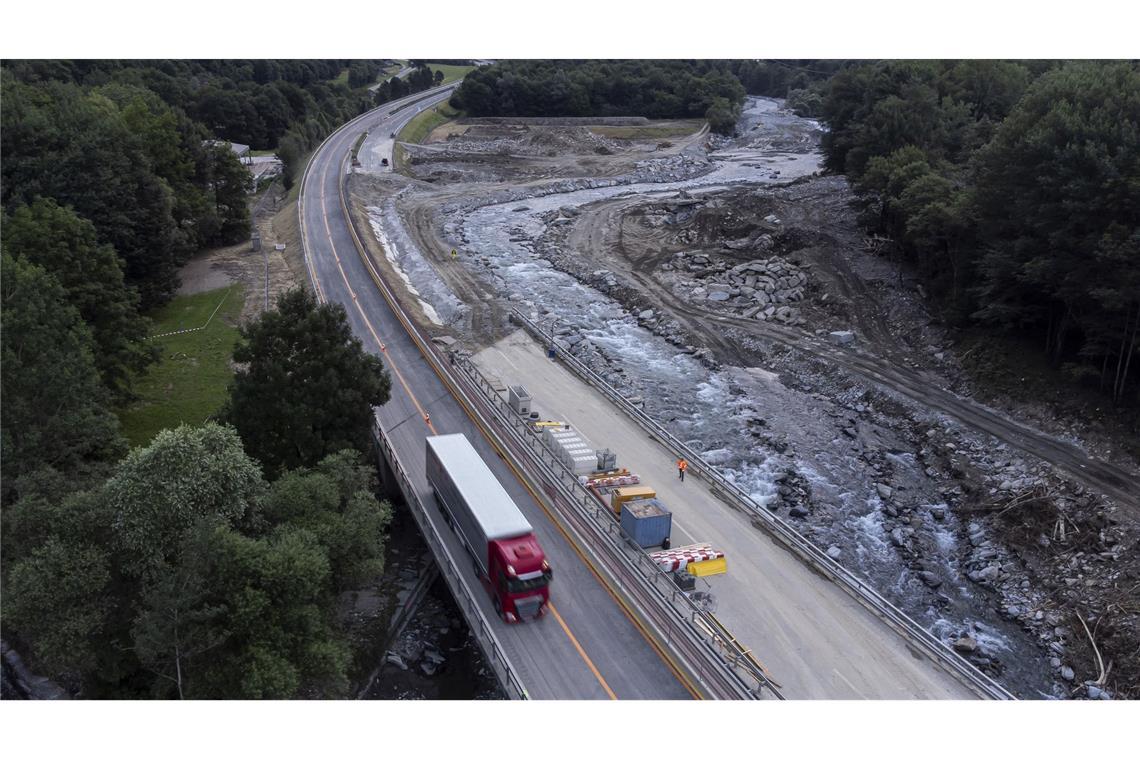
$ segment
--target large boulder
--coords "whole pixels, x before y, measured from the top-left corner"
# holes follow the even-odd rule
[[[839,346],[847,346],[853,344],[855,339],[854,333],[850,331],[834,331],[829,333],[829,339],[832,344]]]

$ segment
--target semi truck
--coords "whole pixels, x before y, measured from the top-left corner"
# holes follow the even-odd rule
[[[544,614],[548,603],[552,570],[530,524],[463,433],[430,437],[426,438],[426,467],[427,479],[442,512],[474,560],[476,573],[490,593],[496,613],[509,623],[539,618]]]

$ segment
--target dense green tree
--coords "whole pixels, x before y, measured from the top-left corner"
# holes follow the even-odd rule
[[[724,98],[718,97],[712,101],[704,116],[713,132],[724,134],[731,134],[740,115],[740,107],[734,105]]]
[[[222,418],[233,424],[242,437],[247,452],[259,460],[271,476],[287,469],[315,466],[322,458],[347,447],[366,451],[370,445],[371,408],[388,401],[390,380],[379,358],[365,353],[359,340],[353,336],[342,305],[320,304],[306,291],[297,289],[281,294],[275,308],[242,328],[242,339],[233,356],[245,366],[236,372]]]
[[[263,538],[248,538],[224,526],[215,526],[204,534],[204,547],[186,557],[195,557],[205,581],[201,587],[209,590],[196,610],[207,604],[225,608],[224,616],[207,618],[213,640],[225,642],[213,648],[187,683],[186,694],[196,698],[287,698],[296,696],[302,687],[326,696],[342,696],[347,686],[348,647],[334,630],[330,608],[330,567],[327,555],[310,532],[285,525]]]
[[[1026,66],[1017,62],[994,60],[970,59],[950,63],[942,79],[942,87],[948,95],[962,102],[971,104],[975,118],[995,124],[1004,119],[1025,91],[1030,81],[1030,72]]]
[[[208,149],[209,185],[214,211],[219,222],[217,231],[208,242],[215,243],[233,244],[245,238],[250,233],[250,220],[247,199],[248,193],[252,188],[252,177],[229,148],[223,145],[214,145]]]
[[[4,620],[17,629],[24,641],[29,643],[37,661],[53,675],[82,671],[93,667],[97,659],[94,644],[106,624],[110,603],[105,592],[110,581],[109,560],[105,549],[91,545],[68,544],[52,537],[24,558],[16,561],[9,571],[5,588]]]
[[[224,602],[211,592],[205,570],[211,560],[210,539],[213,531],[226,528],[207,517],[184,533],[176,562],[162,566],[143,589],[139,602],[139,611],[132,624],[130,636],[140,663],[160,679],[153,684],[156,696],[174,695],[185,698],[193,683],[193,676],[202,667],[202,657],[223,645],[230,635],[227,623],[228,610]]]
[[[378,501],[374,495],[371,469],[361,465],[359,452],[346,450],[326,457],[315,471],[298,470],[287,473],[275,482],[265,502],[265,516],[271,525],[291,525],[309,530],[326,549],[330,560],[333,584],[339,589],[355,588],[380,574],[383,568],[384,533],[392,515],[389,505]]]
[[[139,289],[144,307],[162,302],[177,287],[177,265],[193,251],[173,219],[173,194],[170,184],[157,174],[143,138],[132,131],[115,102],[105,95],[54,82],[35,88],[11,80],[5,71],[3,78],[4,109],[0,113],[0,141],[3,151],[3,202],[6,209],[33,202],[36,197],[54,198],[59,204],[69,206],[95,226],[101,243],[111,244],[123,261],[127,281]]]
[[[1008,324],[1010,320],[1045,327],[1049,357],[1057,363],[1067,353],[1073,334],[1097,332],[1104,349],[1104,372],[1113,367],[1113,395],[1119,399],[1127,382],[1127,369],[1136,345],[1136,316],[1140,306],[1140,247],[1137,243],[1140,226],[1140,73],[1133,64],[1073,63],[1046,73],[1035,82],[997,130],[993,139],[977,156],[976,200],[981,229],[988,244],[984,259],[984,317]]]
[[[823,139],[827,167],[847,173],[857,191],[861,224],[891,240],[889,248],[917,267],[945,315],[959,324],[972,318],[1029,336],[1042,337],[1049,359],[1076,377],[1092,377],[1118,401],[1126,397],[1140,335],[1140,228],[1140,75],[1134,63],[1088,62],[1079,63],[979,61],[890,61],[846,68],[828,82],[823,114],[830,127]]]
[[[75,478],[93,465],[115,459],[124,449],[117,419],[108,409],[108,392],[100,381],[94,358],[96,345],[90,331],[68,300],[65,290],[45,269],[3,252],[0,279],[0,330],[2,334],[0,373],[2,380],[3,414],[0,420],[2,443],[2,491],[4,503],[19,492],[19,479],[47,467]]]
[[[138,314],[139,297],[135,289],[125,284],[119,260],[110,245],[100,245],[93,225],[50,199],[37,199],[30,207],[22,205],[4,219],[3,247],[7,252],[44,268],[62,284],[68,300],[91,329],[97,346],[93,357],[104,385],[119,399],[129,397],[131,379],[157,358],[157,348],[145,342],[149,321]]]
[[[736,120],[729,120],[730,113],[738,113],[745,96],[744,88],[725,62],[711,61],[504,61],[469,72],[451,99],[452,105],[476,116],[644,116],[650,118],[703,118],[712,111],[718,131],[731,132]]]
[[[230,525],[255,524],[258,503],[265,489],[259,466],[244,453],[240,439],[233,429],[212,423],[197,428],[186,426],[160,432],[148,446],[133,449],[103,489],[109,508],[113,510],[115,539],[125,570],[137,576],[150,577],[171,561],[186,531],[204,518],[216,518]]]
[[[375,81],[377,69],[369,61],[355,61],[349,66],[347,81],[350,88],[355,89],[368,86]]]

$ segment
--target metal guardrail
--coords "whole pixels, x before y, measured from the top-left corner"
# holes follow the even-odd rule
[[[340,133],[353,127],[358,123],[374,116],[379,110],[389,109],[386,115],[390,115],[413,103],[427,99],[459,85],[460,82],[455,82],[412,95],[400,100],[388,102],[355,117],[331,132],[312,153],[301,178],[297,203],[298,217],[303,257],[311,284],[319,302],[326,302],[325,297],[314,272],[307,245],[307,236],[305,230],[304,199],[305,189],[313,159],[324,149],[328,142]],[[391,107],[400,103],[395,109]]]
[[[537,490],[529,485],[533,479],[526,470],[513,469],[536,496],[543,491],[555,506],[563,506],[557,515],[559,524],[577,539],[571,542],[579,552],[590,555],[593,571],[607,576],[608,586],[631,616],[640,619],[662,653],[686,646],[688,651],[678,661],[665,657],[676,668],[690,673],[703,693],[718,698],[755,698],[765,685],[779,698],[775,687],[753,663],[747,652],[734,649],[735,642],[716,634],[716,629],[702,626],[698,617],[686,619],[675,606],[681,598],[691,607],[691,603],[639,549],[642,565],[640,573],[624,551],[602,553],[582,534],[598,517],[581,508],[570,489],[581,484],[564,482],[542,459],[532,459],[547,476],[546,482],[536,482]],[[359,256],[377,288],[408,335],[447,389],[510,465],[509,446],[482,407],[489,403],[491,414],[495,413],[494,407],[471,376],[465,372],[453,373],[450,365],[407,315],[394,292],[381,276],[365,250],[356,221],[348,211],[346,196],[347,175],[342,174],[339,184],[341,205]],[[606,539],[597,546],[625,546],[613,536],[616,525],[609,519],[610,531],[598,534]],[[742,672],[751,676],[755,683],[752,687],[741,676]],[[667,584],[672,593],[666,595],[658,584]],[[508,424],[505,429],[514,436],[519,433]],[[533,449],[524,445],[522,451],[533,456]],[[653,575],[648,575],[644,563],[652,565]],[[639,609],[639,604],[651,604],[648,610]],[[563,499],[553,498],[561,491]]]
[[[560,507],[564,518],[570,517],[581,545],[588,548],[595,566],[605,569],[610,576],[610,585],[623,593],[660,638],[659,646],[675,650],[677,658],[694,671],[696,679],[709,694],[717,698],[757,698],[763,688],[779,699],[783,699],[776,685],[768,678],[755,658],[710,614],[696,605],[642,549],[622,534],[620,527],[606,508],[548,448],[524,418],[518,416],[467,356],[454,356],[454,364],[473,382],[530,461],[532,469],[545,475],[546,494]]]
[[[763,529],[817,571],[837,584],[890,626],[913,646],[984,698],[1007,700],[1016,699],[1009,691],[968,663],[929,631],[885,599],[874,587],[834,560],[779,517],[755,502],[748,494],[725,478],[696,452],[678,439],[642,410],[628,400],[602,377],[557,343],[551,333],[543,332],[538,325],[517,309],[512,309],[511,317],[541,341],[553,347],[558,357],[584,380],[600,391],[638,424],[678,456],[684,457],[689,463],[690,472],[695,471],[708,483],[714,492],[730,504],[753,516],[753,524]]]
[[[397,479],[411,512],[437,561],[442,575],[467,620],[486,657],[508,695],[512,699],[530,699],[528,694],[493,630],[491,624],[474,599],[464,577],[460,573],[459,567],[428,516],[426,508],[409,479],[395,451],[378,420],[374,415],[373,434],[383,455]]]
[[[530,699],[528,694],[491,627],[490,623],[479,608],[459,573],[456,563],[431,522],[395,452],[374,415],[374,436],[381,451],[399,482],[413,516],[440,565],[441,572],[487,659],[508,696],[513,699]],[[298,212],[302,249],[311,284],[320,303],[327,300],[316,276],[307,245],[307,237],[305,233],[304,194],[312,163],[310,159],[303,174],[298,199]],[[354,118],[327,136],[312,154],[315,158],[334,137],[385,108],[391,109],[392,103],[387,103]],[[416,102],[438,94],[453,86],[448,85],[425,93],[417,93]],[[349,222],[358,250],[360,245],[355,226],[345,206],[345,217]],[[345,173],[340,171],[341,179],[338,185],[343,195]],[[388,111],[393,114],[398,108]],[[412,103],[404,103],[401,108]]]

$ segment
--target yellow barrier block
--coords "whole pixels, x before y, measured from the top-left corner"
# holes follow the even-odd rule
[[[689,563],[686,568],[690,574],[699,577],[709,576],[719,574],[723,574],[727,572],[727,565],[726,558],[722,557],[721,558],[694,563]]]

